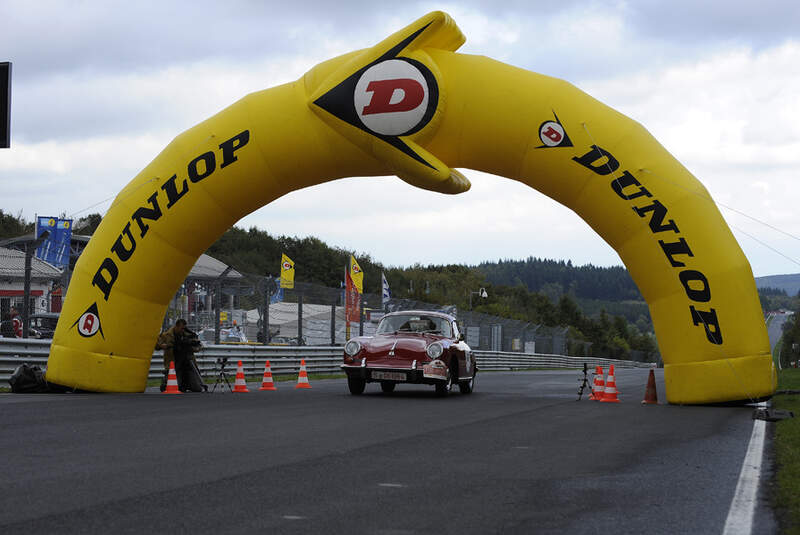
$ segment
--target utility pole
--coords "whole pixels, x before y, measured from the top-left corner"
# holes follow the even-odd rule
[[[24,283],[23,321],[22,330],[22,337],[27,339],[29,335],[30,303],[32,264],[32,258],[35,251],[40,245],[44,241],[49,237],[49,231],[45,230],[39,237],[25,243],[25,260]]]

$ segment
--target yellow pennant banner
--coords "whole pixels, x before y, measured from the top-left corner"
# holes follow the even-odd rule
[[[295,266],[294,263],[286,254],[282,254],[280,273],[280,287],[286,289],[294,289]]]
[[[359,294],[363,294],[363,272],[360,267],[353,255],[351,255],[350,262],[350,270],[349,268],[350,277],[354,284]]]

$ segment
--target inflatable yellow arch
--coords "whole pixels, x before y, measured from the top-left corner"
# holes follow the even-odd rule
[[[486,58],[453,53],[466,40],[450,16],[434,11],[369,49],[354,52],[319,64],[298,81],[248,95],[220,113],[179,135],[118,195],[77,264],[52,345],[47,372],[50,382],[93,391],[135,392],[144,390],[155,339],[168,303],[198,257],[227,229],[243,216],[289,192],[342,177],[396,175],[413,186],[450,194],[466,191],[471,185],[454,167],[480,170],[521,181],[574,210],[619,253],[650,307],[664,362],[668,401],[675,403],[706,403],[753,400],[770,396],[777,386],[767,336],[750,266],[705,188],[641,126],[563,81],[519,69]]]

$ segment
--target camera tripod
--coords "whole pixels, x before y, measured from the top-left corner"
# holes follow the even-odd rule
[[[584,361],[583,366],[583,374],[581,382],[578,391],[578,396],[576,401],[580,401],[584,391],[584,389],[589,388],[591,392],[591,387],[589,386],[588,369],[587,365]]]
[[[217,358],[217,365],[218,365],[216,382],[214,384],[211,390],[212,394],[216,388],[219,384],[223,393],[226,384],[230,392],[233,391],[230,383],[228,373],[224,370],[227,363],[228,358]]]

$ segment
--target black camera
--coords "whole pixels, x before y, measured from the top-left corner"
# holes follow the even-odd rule
[[[185,354],[197,352],[202,348],[202,345],[196,333],[195,333],[187,328],[181,335],[175,337],[175,345],[174,349],[176,353]]]

